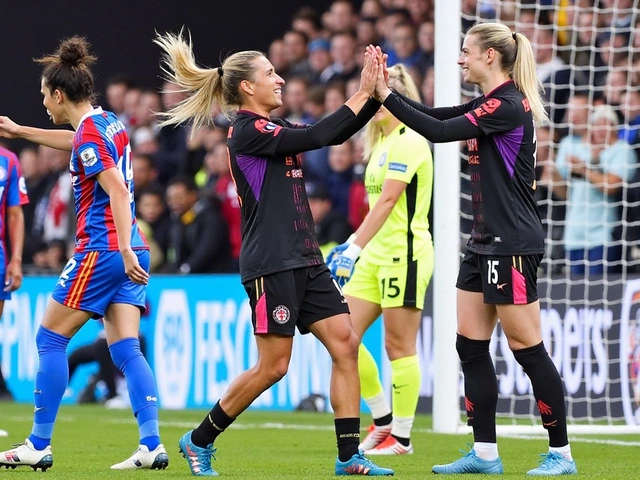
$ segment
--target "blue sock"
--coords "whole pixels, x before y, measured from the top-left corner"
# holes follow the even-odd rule
[[[66,349],[70,339],[40,326],[36,335],[36,342],[39,358],[39,365],[35,380],[34,399],[35,403],[33,428],[29,440],[37,450],[42,450],[50,445],[55,421],[61,401],[68,383],[68,365]]]
[[[150,451],[154,450],[160,443],[158,416],[157,391],[154,376],[148,363],[142,354],[138,338],[125,338],[109,346],[112,359],[120,371],[124,374],[133,411],[138,423],[140,438],[140,444],[148,447]]]

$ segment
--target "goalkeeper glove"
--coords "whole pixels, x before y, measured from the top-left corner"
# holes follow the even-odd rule
[[[353,273],[356,262],[362,249],[352,242],[346,249],[330,262],[329,269],[332,276],[337,282],[340,287],[343,287],[350,279]]]

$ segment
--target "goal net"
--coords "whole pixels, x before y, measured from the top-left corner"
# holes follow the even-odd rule
[[[538,128],[537,178],[537,200],[547,239],[546,255],[539,273],[539,293],[542,307],[541,320],[544,342],[564,381],[570,427],[574,431],[640,431],[640,199],[640,175],[635,171],[640,114],[640,9],[633,0],[574,1],[564,0],[535,2],[480,0],[462,3],[463,30],[478,22],[498,21],[527,36],[533,44],[538,74],[544,85],[552,123],[546,128]],[[528,378],[514,359],[499,326],[491,344],[499,382],[499,413],[515,432],[522,425],[539,425],[539,417]],[[462,152],[460,193],[462,245],[466,244],[472,220],[470,181],[465,169],[466,155]],[[463,100],[480,94],[469,86],[463,86]],[[579,161],[586,165],[594,174],[581,173]],[[465,12],[468,3],[476,3],[475,9]]]

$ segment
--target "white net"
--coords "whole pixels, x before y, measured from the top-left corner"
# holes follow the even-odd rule
[[[539,291],[542,307],[542,326],[545,343],[563,379],[567,395],[569,422],[573,424],[604,425],[640,425],[640,282],[635,280],[640,272],[640,172],[636,172],[640,118],[640,8],[634,0],[571,1],[567,0],[528,2],[478,0],[475,10],[462,14],[463,29],[482,21],[499,21],[526,35],[533,44],[538,74],[544,85],[552,124],[538,130],[538,180],[537,199],[547,238],[547,251],[539,276]],[[505,339],[499,333],[491,344],[499,378],[499,414],[520,423],[537,423],[539,418],[528,379],[511,354]],[[472,219],[470,185],[463,151],[461,194],[463,245],[467,241]],[[463,89],[464,94],[473,97],[479,92]]]

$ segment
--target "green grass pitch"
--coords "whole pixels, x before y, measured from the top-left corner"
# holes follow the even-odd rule
[[[25,467],[12,470],[0,469],[0,479],[99,479],[140,478],[169,479],[191,477],[187,464],[178,452],[177,441],[181,435],[198,424],[205,411],[161,411],[161,438],[168,450],[170,463],[166,471],[110,471],[110,465],[126,459],[137,446],[137,426],[129,410],[107,410],[99,406],[63,406],[60,410],[53,441],[54,466],[44,474]],[[260,412],[248,411],[217,441],[218,452],[214,467],[223,479],[332,479],[336,452],[332,415],[291,412]],[[640,478],[640,462],[639,457],[640,435],[582,435],[570,438],[574,456],[577,460],[580,478],[599,479],[627,479]],[[446,463],[459,458],[458,450],[472,440],[470,436],[434,434],[430,432],[430,417],[418,416],[413,439],[415,455],[375,458],[381,465],[395,469],[397,479],[423,479],[430,476],[433,463]],[[523,473],[537,465],[538,455],[546,450],[546,437],[533,438],[499,438],[499,448],[504,464],[506,478],[528,478]],[[0,428],[9,432],[9,438],[0,438],[0,450],[8,449],[12,443],[21,443],[30,431],[33,406],[0,403]],[[365,416],[363,427],[371,420]],[[462,475],[448,478],[472,478]]]

